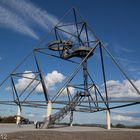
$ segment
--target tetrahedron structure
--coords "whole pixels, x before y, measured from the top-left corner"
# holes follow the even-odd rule
[[[16,104],[22,111],[22,106],[29,107],[33,107],[44,108],[48,107],[47,115],[42,124],[41,128],[48,128],[63,119],[66,115],[70,113],[70,124],[72,125],[73,118],[73,114],[75,111],[79,112],[92,113],[102,111],[107,111],[107,128],[110,129],[110,110],[113,109],[138,104],[140,103],[138,100],[131,100],[131,102],[116,100],[114,101],[110,99],[108,88],[105,61],[105,57],[104,52],[108,56],[106,57],[110,59],[120,72],[130,84],[137,95],[140,95],[139,90],[129,78],[119,64],[115,59],[110,52],[102,42],[90,28],[77,11],[72,7],[65,15],[60,22],[55,25],[51,32],[49,36],[42,41],[41,47],[34,49],[32,53],[26,57],[18,67],[2,82],[1,86],[10,78],[11,85],[10,90],[12,91],[13,99],[12,101],[5,101],[0,103],[12,105]],[[54,69],[59,69],[60,68],[62,73],[66,74],[64,81],[53,89],[50,89],[50,86],[46,84],[46,80],[44,77],[44,72],[45,70],[49,72]],[[29,59],[31,59],[32,56],[32,64],[30,68],[24,70],[20,67],[25,63],[25,67],[28,66],[25,62]],[[20,79],[15,79],[15,77],[22,78],[26,79],[26,83],[19,91],[19,84],[17,84],[23,80]],[[43,54],[49,58],[43,60],[45,63],[39,61],[39,57]],[[96,65],[99,67],[96,71],[99,74],[94,74],[94,69],[96,69]],[[36,101],[36,96],[40,96],[38,101]],[[46,69],[43,71],[44,65],[46,65]],[[113,104],[111,103],[120,103],[119,105]],[[55,111],[52,114],[52,110],[57,110]],[[56,67],[51,69],[52,66]],[[42,94],[36,94],[37,92]],[[55,63],[58,62],[58,65]],[[101,86],[98,84],[102,84]],[[94,61],[96,64],[95,66]]]

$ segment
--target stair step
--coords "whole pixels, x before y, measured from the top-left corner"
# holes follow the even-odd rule
[[[72,99],[70,103],[66,105],[63,109],[58,112],[56,112],[56,113],[52,115],[51,120],[49,123],[47,120],[44,120],[44,123],[42,127],[44,128],[48,128],[49,126],[50,125],[55,123],[55,121],[59,121],[65,117],[68,113],[69,112],[75,108],[77,106],[78,102],[80,96],[78,95],[81,95],[77,93]]]

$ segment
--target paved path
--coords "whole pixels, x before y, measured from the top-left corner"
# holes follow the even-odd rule
[[[0,133],[7,133],[14,132],[23,131],[27,131],[32,130],[30,131],[36,130],[34,127],[34,125],[23,125],[20,127],[19,127],[15,124],[0,124]]]
[[[3,133],[19,132],[20,131],[50,131],[65,132],[79,132],[84,131],[82,132],[90,131],[88,132],[93,131],[139,131],[140,133],[140,129],[133,129],[117,128],[112,128],[111,130],[107,130],[103,128],[97,127],[84,127],[80,126],[64,127],[60,127],[60,126],[56,128],[46,129],[35,129],[34,125],[33,124],[29,125],[23,125],[20,127],[19,127],[15,124],[0,124],[0,134]]]
[[[47,131],[55,131],[59,132],[57,131],[62,132],[81,132],[81,131],[85,132],[89,131],[87,132],[94,131],[139,131],[140,133],[140,129],[134,129],[120,128],[113,128],[109,130],[105,129],[106,128],[96,127],[92,127],[78,126],[73,126],[71,127],[65,127],[57,128],[47,129]]]

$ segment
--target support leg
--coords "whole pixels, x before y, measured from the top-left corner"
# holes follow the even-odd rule
[[[21,116],[21,111],[19,105],[17,111],[16,124],[19,125],[20,124]]]
[[[48,101],[47,112],[47,121],[49,121],[50,123],[51,119],[52,109],[52,105],[51,100]]]
[[[73,126],[73,111],[71,111],[70,118],[70,126]]]
[[[106,117],[107,125],[107,129],[110,130],[111,128],[111,122],[110,111],[108,110],[106,110]]]

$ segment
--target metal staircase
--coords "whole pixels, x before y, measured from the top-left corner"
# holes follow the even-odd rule
[[[46,117],[45,119],[44,119],[42,127],[42,128],[46,129],[44,128],[48,128],[52,125],[55,124],[56,121],[60,121],[61,120],[72,110],[75,110],[73,109],[77,106],[80,95],[81,94],[77,93],[75,95],[69,103],[63,108],[62,109],[51,116],[51,120],[49,122]]]

